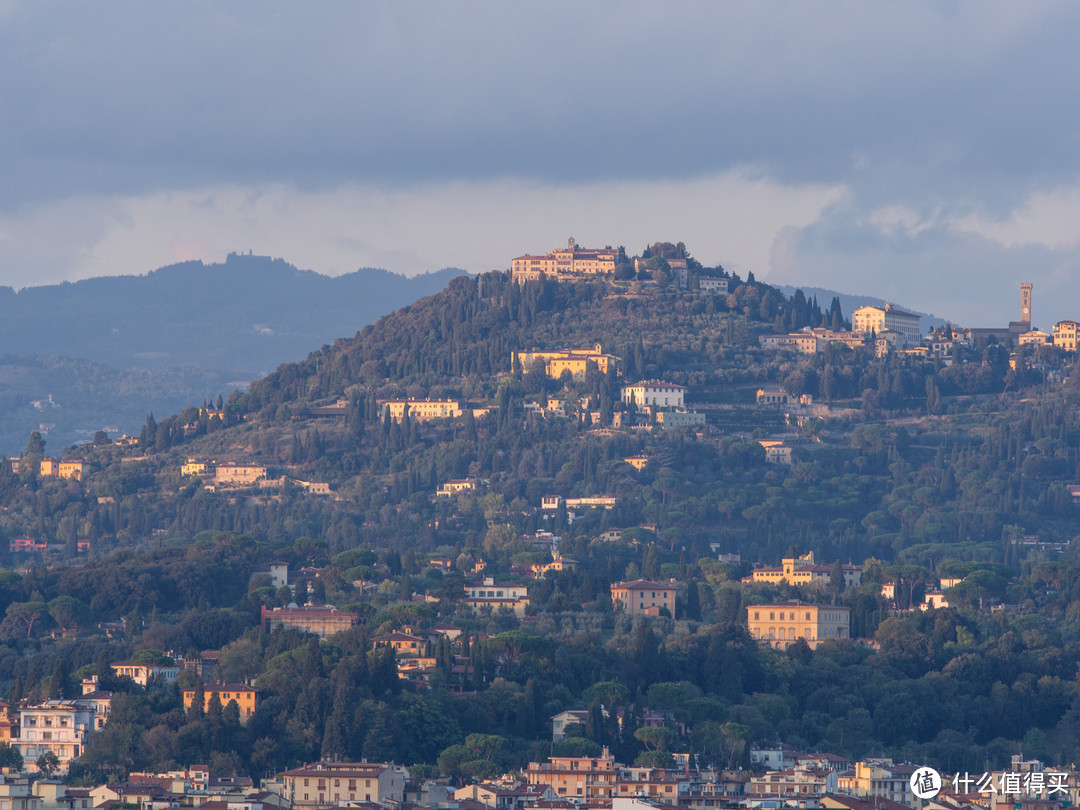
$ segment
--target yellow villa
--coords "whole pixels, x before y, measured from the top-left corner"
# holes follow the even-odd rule
[[[818,605],[793,600],[778,603],[747,606],[748,628],[753,638],[763,641],[776,648],[785,649],[796,640],[805,639],[812,649],[825,639],[845,639],[850,637],[851,608],[844,606]]]
[[[595,363],[600,372],[606,374],[610,368],[616,368],[620,360],[617,356],[603,353],[601,344],[597,344],[591,349],[571,349],[548,351],[531,350],[512,353],[511,359],[514,366],[526,371],[530,370],[537,363],[543,363],[546,376],[552,379],[560,379],[565,372],[570,372],[575,381],[584,380],[589,362]]]
[[[227,706],[230,701],[234,701],[238,704],[241,724],[246,724],[254,714],[261,702],[261,694],[259,689],[241,683],[219,683],[205,685],[202,691],[204,711],[213,695],[217,695],[223,707]],[[183,694],[184,710],[190,709],[195,699],[196,689],[186,689]]]
[[[462,403],[454,400],[397,400],[393,401],[382,401],[378,403],[382,414],[389,412],[390,418],[396,422],[401,422],[407,412],[411,420],[420,421],[426,421],[434,419],[453,418],[461,416],[464,412]]]
[[[835,565],[816,563],[812,551],[804,555],[783,559],[781,566],[756,568],[750,576],[743,578],[742,582],[775,583],[783,583],[791,585],[830,585]],[[845,587],[857,587],[861,582],[861,568],[850,564],[843,564],[841,568]]]

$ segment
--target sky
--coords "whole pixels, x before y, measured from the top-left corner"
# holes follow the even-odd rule
[[[1031,1],[667,2],[324,0],[318,3],[0,0],[0,284],[18,288],[103,275],[139,274],[182,260],[220,261],[232,251],[274,256],[330,276],[371,266],[409,275],[452,266],[475,272],[508,268],[512,257],[561,247],[571,235],[583,247],[624,246],[633,255],[653,241],[683,241],[698,260],[772,283],[821,287],[882,298],[968,326],[994,326],[1019,318],[1019,283],[1033,282],[1033,324],[1080,318],[1080,64],[1080,3]]]

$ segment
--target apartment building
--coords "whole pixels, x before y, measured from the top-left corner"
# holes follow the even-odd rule
[[[400,803],[404,800],[405,785],[409,777],[407,769],[393,764],[360,762],[331,762],[321,761],[280,773],[279,778],[283,784],[283,796],[294,810],[325,810],[331,807],[357,803],[383,804]]]

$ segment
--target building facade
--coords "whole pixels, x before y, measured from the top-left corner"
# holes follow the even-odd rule
[[[268,472],[266,466],[228,463],[216,467],[214,474],[214,483],[220,485],[226,485],[246,487],[266,478]]]
[[[463,412],[463,403],[452,400],[397,400],[395,401],[382,401],[378,403],[383,415],[389,412],[390,418],[396,422],[401,422],[407,412],[411,420],[426,421],[435,419],[454,418],[461,416]]]
[[[268,633],[279,627],[290,627],[325,638],[349,629],[357,622],[357,616],[352,613],[338,610],[333,605],[304,607],[278,607],[268,610],[264,604],[261,609],[261,622]]]
[[[1080,334],[1080,322],[1069,320],[1063,320],[1055,324],[1053,336],[1053,345],[1066,351],[1076,351]]]
[[[485,577],[481,584],[470,584],[465,586],[465,604],[474,609],[488,608],[494,610],[505,608],[513,611],[518,616],[522,618],[529,603],[528,592],[528,586],[522,585],[496,583],[492,577]]]
[[[795,600],[763,605],[752,605],[747,608],[749,631],[754,638],[780,649],[785,649],[796,640],[803,639],[813,648],[825,639],[843,639],[850,638],[851,609],[843,606],[831,606],[811,604]]]
[[[614,610],[634,615],[659,616],[664,609],[671,617],[675,616],[675,601],[676,589],[673,583],[661,583],[649,580],[640,579],[636,581],[616,583],[611,586],[612,601]]]
[[[597,344],[591,349],[572,349],[549,351],[532,350],[512,353],[512,364],[524,371],[530,370],[538,363],[542,363],[546,377],[557,380],[566,372],[570,372],[575,382],[584,380],[589,362],[595,364],[600,372],[605,374],[618,366],[619,358],[613,355],[603,353],[601,344]]]
[[[610,801],[614,796],[616,781],[615,761],[605,746],[600,757],[550,757],[546,763],[531,762],[525,770],[526,781],[530,785],[550,787],[561,798],[580,801],[587,803]]]
[[[20,729],[18,737],[13,738],[11,744],[23,757],[25,769],[34,773],[37,769],[36,762],[41,755],[51,752],[57,756],[60,773],[68,771],[71,762],[77,759],[83,753],[89,733],[105,726],[107,714],[99,712],[99,705],[95,700],[81,699],[49,700],[37,706],[23,708],[20,712]]]
[[[180,667],[175,664],[149,664],[129,660],[112,663],[110,666],[117,676],[130,678],[137,684],[145,688],[156,678],[160,678],[167,683],[173,683],[179,675]]]
[[[646,380],[634,384],[622,387],[622,400],[627,405],[633,404],[638,408],[683,408],[685,404],[685,397],[686,387],[673,383],[656,380]]]
[[[836,565],[817,563],[812,552],[792,558],[783,558],[781,566],[757,568],[743,581],[808,586],[831,584]],[[842,564],[841,568],[845,587],[858,587],[861,583],[861,568],[850,564]]]
[[[578,247],[574,239],[569,238],[567,248],[558,248],[549,252],[545,255],[525,255],[514,258],[511,264],[513,280],[519,283],[538,280],[543,276],[557,280],[571,280],[593,277],[608,277],[613,276],[620,251],[611,248],[601,249],[587,249]]]
[[[224,708],[231,701],[235,701],[238,705],[241,724],[246,724],[261,704],[261,691],[255,687],[239,683],[216,683],[205,685],[202,689],[203,705],[204,709],[215,694]],[[194,703],[197,689],[186,689],[183,694],[184,709],[188,711]]]
[[[918,315],[904,311],[890,304],[881,305],[873,305],[857,308],[852,314],[853,331],[864,334],[875,333],[890,330],[900,333],[903,337],[906,346],[918,345],[921,341],[921,319]]]
[[[330,807],[362,802],[376,804],[402,803],[409,772],[403,767],[385,763],[351,762],[330,762],[322,761],[280,773],[279,778],[283,784],[283,796],[295,810],[325,810]]]

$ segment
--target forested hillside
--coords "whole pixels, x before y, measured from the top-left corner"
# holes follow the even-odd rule
[[[1053,348],[957,343],[947,358],[831,346],[811,356],[760,349],[759,334],[845,324],[841,307],[733,278],[731,294],[708,294],[660,283],[515,284],[502,272],[467,278],[261,379],[217,408],[148,417],[137,446],[118,447],[104,440],[76,452],[87,466],[81,481],[42,477],[27,460],[42,449],[32,440],[17,472],[0,466],[0,536],[47,540],[48,550],[8,552],[0,590],[0,686],[12,701],[74,690],[72,673],[97,675],[124,693],[76,771],[88,776],[207,761],[215,771],[261,774],[321,756],[405,762],[417,774],[441,772],[458,779],[495,774],[552,751],[550,717],[567,707],[588,710],[588,719],[554,750],[584,753],[608,744],[620,761],[665,764],[682,752],[722,766],[748,764],[749,745],[770,740],[854,757],[882,751],[955,771],[1001,765],[1016,751],[1062,763],[1078,756],[1080,563],[1074,538],[1080,511],[1067,487],[1080,478],[1076,358]],[[263,691],[263,704],[246,726],[221,702],[185,709],[176,685],[143,692],[110,677],[107,662],[135,654],[193,656],[214,650],[225,680],[252,679]],[[750,637],[746,609],[787,598],[851,608],[851,638],[774,649]],[[330,639],[260,627],[261,609],[308,601],[352,612],[357,626]],[[648,378],[686,387],[686,409],[704,415],[704,424],[664,429],[661,416],[624,403],[622,386]],[[551,379],[541,366],[515,368],[512,351],[594,347],[621,358],[619,368]],[[755,566],[810,551],[836,571],[814,586],[742,582]],[[665,583],[679,594],[673,611],[631,616],[612,601],[611,585],[640,578]],[[522,614],[469,604],[464,586],[486,578],[528,588]],[[269,484],[234,487],[180,467],[189,460],[264,466]],[[454,400],[462,415],[449,419],[391,418],[387,400]],[[396,630],[423,638],[425,663],[399,671],[393,651],[376,640]],[[756,391],[781,387],[795,399],[808,394],[815,403],[778,409],[757,404]],[[790,446],[790,464],[766,462],[765,440]],[[291,587],[271,584],[273,560],[298,572]],[[948,608],[916,607],[944,579]],[[611,508],[568,505],[568,498],[612,498]],[[860,571],[860,585],[844,587],[843,563]],[[663,731],[642,731],[646,713],[663,718]],[[438,632],[448,624],[463,631],[455,640]],[[437,495],[452,480],[464,488]]]

